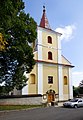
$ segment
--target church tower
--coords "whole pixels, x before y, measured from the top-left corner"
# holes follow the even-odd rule
[[[37,94],[46,95],[47,102],[48,101],[54,101],[56,99],[60,100],[58,101],[65,100],[73,98],[72,82],[71,79],[71,68],[74,66],[62,55],[61,50],[61,44],[60,37],[62,34],[55,31],[51,29],[50,25],[49,24],[48,20],[46,16],[46,13],[45,6],[43,6],[43,14],[41,19],[40,24],[41,25],[37,26],[37,40],[35,41],[34,48],[34,58],[36,62],[34,68],[29,75],[28,86],[28,91],[27,89],[28,94]]]

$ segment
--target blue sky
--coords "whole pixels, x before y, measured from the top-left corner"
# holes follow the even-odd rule
[[[72,70],[72,81],[74,86],[78,86],[80,81],[83,79],[83,46],[83,0],[23,0],[25,3],[25,12],[30,14],[30,16],[34,18],[34,19],[37,23],[39,26],[40,20],[42,16],[43,5],[47,6],[46,7],[46,14],[50,25],[52,29],[62,33],[63,34],[61,38],[62,46],[62,54],[75,66]]]

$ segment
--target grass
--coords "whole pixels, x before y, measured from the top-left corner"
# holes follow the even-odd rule
[[[0,111],[9,110],[18,110],[27,109],[31,108],[42,107],[42,105],[0,105]]]

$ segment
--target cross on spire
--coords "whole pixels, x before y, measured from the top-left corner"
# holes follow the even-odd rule
[[[45,4],[43,7],[43,12],[45,12]]]

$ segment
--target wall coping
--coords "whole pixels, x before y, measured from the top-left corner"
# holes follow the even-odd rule
[[[42,97],[42,95],[40,94],[30,94],[28,95],[2,95],[1,94],[0,99],[6,99],[19,98],[24,98],[37,97]]]

